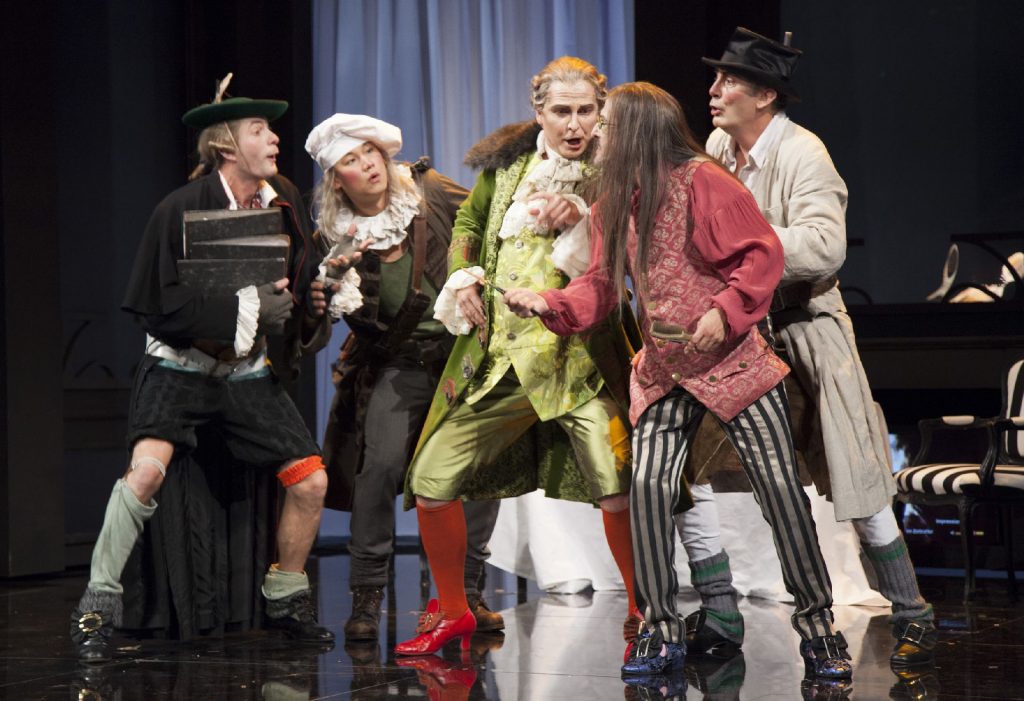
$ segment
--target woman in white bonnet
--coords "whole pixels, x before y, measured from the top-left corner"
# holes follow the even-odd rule
[[[305,148],[325,173],[315,192],[315,215],[321,243],[330,250],[320,267],[322,279],[340,281],[340,290],[331,297],[328,310],[334,319],[343,318],[351,331],[333,368],[336,392],[324,440],[324,458],[331,481],[326,506],[352,512],[350,530],[352,613],[345,626],[346,640],[377,642],[381,604],[393,546],[395,497],[401,490],[410,456],[454,339],[433,316],[433,302],[447,277],[447,254],[455,214],[468,191],[431,168],[425,157],[409,165],[392,160],[403,144],[399,127],[365,115],[336,114],[313,128]],[[501,615],[491,612],[480,597],[486,548],[497,512],[497,501],[475,503],[465,510],[470,539],[466,560],[466,584],[481,631],[503,628]],[[363,250],[362,256],[347,270],[342,265],[353,250]]]

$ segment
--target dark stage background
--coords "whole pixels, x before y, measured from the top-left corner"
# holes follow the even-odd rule
[[[309,0],[289,2],[62,2],[6,3],[0,34],[0,200],[2,211],[0,382],[0,576],[54,571],[86,561],[112,481],[124,468],[123,430],[128,388],[143,336],[118,308],[137,240],[156,202],[184,181],[193,164],[193,135],[178,120],[185,110],[211,98],[214,80],[233,70],[232,94],[286,98],[292,107],[276,127],[282,137],[281,169],[307,193],[313,185],[303,143],[312,121],[311,17]],[[1024,29],[1024,13],[1016,2],[812,2],[808,0],[652,2],[636,0],[636,74],[677,94],[701,139],[710,131],[706,105],[710,73],[698,58],[719,55],[737,23],[775,37],[787,28],[805,54],[795,78],[805,100],[789,114],[823,138],[850,190],[849,235],[865,243],[851,250],[842,281],[864,289],[879,303],[920,302],[937,284],[950,233],[1023,229],[1024,191],[1021,174],[1024,66],[1016,47]],[[964,252],[964,275],[990,280],[999,272],[980,255]],[[303,406],[312,411],[309,387],[299,390]]]

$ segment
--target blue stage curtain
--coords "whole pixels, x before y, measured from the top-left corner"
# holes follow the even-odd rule
[[[534,117],[529,98],[531,77],[549,61],[565,54],[585,58],[608,76],[609,87],[634,79],[634,13],[632,0],[313,0],[313,108],[315,124],[336,112],[369,114],[401,127],[404,144],[398,159],[412,161],[422,155],[430,156],[436,169],[470,188],[476,175],[462,163],[465,152],[484,135],[505,124]],[[329,369],[348,330],[339,321],[328,347],[317,357],[318,437],[322,438],[334,390]],[[330,516],[321,531],[327,535],[347,531],[347,518],[338,523]]]

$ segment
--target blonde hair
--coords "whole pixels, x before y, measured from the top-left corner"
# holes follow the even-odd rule
[[[598,109],[602,108],[607,96],[607,79],[605,75],[600,73],[592,64],[580,58],[569,56],[564,56],[552,61],[543,68],[531,80],[531,105],[538,112],[542,110],[546,103],[550,86],[554,82],[572,83],[578,81],[584,81],[593,86]]]
[[[343,188],[335,186],[336,175],[333,166],[325,171],[319,184],[315,188],[311,213],[321,232],[330,235],[340,235],[344,233],[335,231],[335,224],[342,209],[347,209],[355,212],[354,204]],[[374,142],[370,142],[380,153],[384,161],[388,182],[388,203],[397,195],[417,188],[411,178],[403,178],[391,158],[386,151]]]
[[[189,176],[190,181],[206,175],[219,167],[223,161],[223,153],[237,154],[237,136],[240,132],[243,120],[239,119],[213,124],[203,129],[199,136],[197,144],[199,163]]]

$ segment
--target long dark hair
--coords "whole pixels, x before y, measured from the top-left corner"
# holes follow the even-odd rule
[[[610,105],[602,145],[601,167],[596,183],[596,198],[604,235],[603,256],[620,295],[624,294],[627,265],[627,240],[630,215],[634,214],[638,245],[633,284],[642,295],[645,291],[650,241],[656,216],[664,198],[669,174],[676,167],[695,157],[708,155],[695,139],[677,100],[664,90],[648,82],[624,83],[610,91],[608,98]],[[637,187],[640,193],[634,210],[633,193]]]

